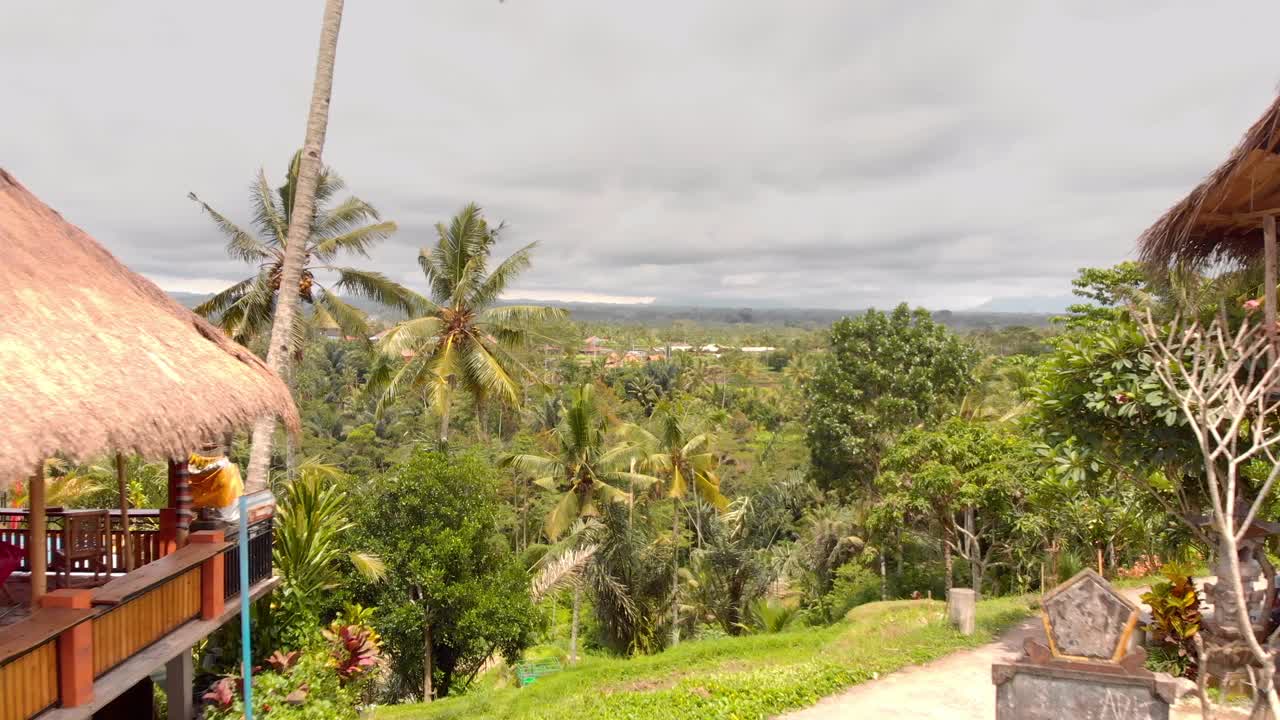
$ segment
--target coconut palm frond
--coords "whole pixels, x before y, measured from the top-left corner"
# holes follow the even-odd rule
[[[342,252],[352,253],[366,258],[370,257],[369,250],[375,245],[393,235],[398,229],[397,223],[389,221],[354,227],[341,234],[332,237],[318,238],[311,255],[320,263],[330,263]]]
[[[255,182],[250,191],[251,206],[254,213],[254,225],[267,239],[265,244],[275,247],[283,247],[284,238],[287,236],[288,218],[284,216],[276,201],[275,195],[266,178],[265,172],[260,168]]]
[[[258,263],[272,256],[271,250],[251,234],[242,229],[235,223],[200,199],[195,193],[190,192],[188,198],[200,205],[204,212],[208,214],[218,228],[228,239],[226,249],[228,254],[237,259],[245,262]]]
[[[352,337],[367,341],[370,331],[365,313],[342,300],[333,293],[318,287],[314,294],[314,304],[317,310],[323,310],[329,318],[346,337]]]
[[[328,268],[338,273],[339,279],[333,286],[351,295],[367,298],[385,307],[397,309],[411,316],[427,302],[416,293],[393,281],[381,273],[346,267]]]
[[[579,548],[571,548],[556,556],[549,561],[544,561],[530,585],[530,597],[535,604],[552,594],[568,587],[576,586],[582,582],[584,570],[597,551],[598,545],[592,544]]]
[[[518,275],[527,270],[531,265],[531,252],[538,244],[534,242],[514,252],[493,269],[484,280],[474,291],[468,301],[477,306],[485,306],[496,302]]]

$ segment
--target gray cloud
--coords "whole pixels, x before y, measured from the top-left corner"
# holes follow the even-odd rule
[[[883,306],[903,299],[936,307],[965,307],[992,297],[1063,294],[1076,268],[1130,258],[1136,236],[1218,162],[1271,98],[1280,75],[1268,31],[1280,17],[1280,6],[1256,0],[1232,15],[1201,3],[991,3],[708,0],[697,2],[600,3],[589,0],[435,1],[385,0],[346,7],[326,158],[356,192],[401,226],[369,264],[407,282],[421,282],[413,256],[433,235],[432,225],[472,199],[511,225],[503,250],[536,240],[542,247],[522,289],[546,294],[596,293],[736,305]],[[315,2],[176,4],[149,0],[105,7],[81,2],[15,4],[0,23],[1,164],[132,266],[174,289],[209,289],[246,273],[222,254],[221,240],[185,194],[191,191],[246,222],[245,189],[260,166],[276,181],[303,131],[320,11]]]

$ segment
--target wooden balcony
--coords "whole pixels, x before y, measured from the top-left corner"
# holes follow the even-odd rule
[[[117,575],[98,587],[59,588],[45,596],[29,616],[0,630],[0,720],[23,720],[38,716],[44,720],[86,718],[169,660],[184,653],[239,612],[238,547],[215,532],[192,533],[189,545],[145,563],[133,572]],[[271,575],[271,521],[270,517],[249,527],[250,598],[256,598],[273,589],[277,582]]]

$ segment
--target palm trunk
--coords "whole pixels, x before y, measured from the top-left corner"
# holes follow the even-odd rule
[[[572,610],[570,648],[569,646],[569,663],[576,663],[578,659],[578,637],[581,597],[581,584],[575,585]]]
[[[441,408],[440,443],[442,449],[447,448],[449,436],[451,415],[451,409],[453,396],[452,387],[452,379],[449,380],[450,387],[445,395]]]
[[[678,501],[673,499],[672,540],[673,555],[672,566],[672,631],[671,642],[673,647],[677,646],[680,640],[679,625],[679,607],[678,596],[679,578],[678,571],[679,567],[678,556],[678,534],[679,512]]]
[[[297,290],[302,275],[306,244],[311,234],[316,187],[322,164],[322,154],[326,135],[338,36],[342,18],[344,0],[326,0],[312,95],[301,158],[294,201],[281,270],[281,278],[267,357],[268,368],[282,377],[291,357],[291,339],[299,298]],[[266,488],[275,420],[274,416],[265,416],[256,422],[253,429],[251,454],[246,492],[255,492]]]

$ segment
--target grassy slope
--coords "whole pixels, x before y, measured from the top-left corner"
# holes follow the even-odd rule
[[[1025,598],[1002,598],[979,603],[977,634],[966,639],[944,626],[942,602],[902,601],[869,604],[855,609],[846,621],[827,628],[806,628],[779,634],[688,642],[669,652],[630,659],[590,657],[571,669],[543,678],[529,688],[493,690],[425,705],[406,705],[378,709],[377,720],[452,720],[490,718],[517,720],[590,719],[645,720],[710,719],[741,720],[764,718],[786,710],[808,706],[827,695],[904,666],[928,661],[958,649],[983,644],[1031,611]]]

